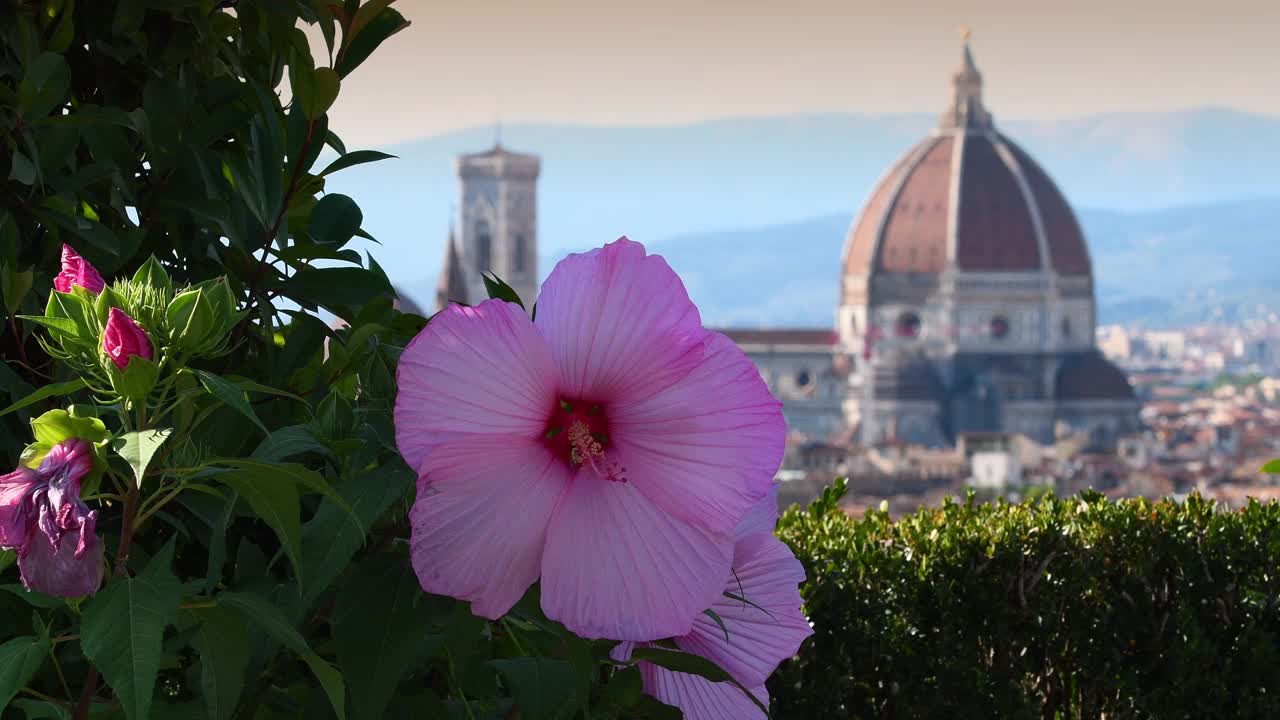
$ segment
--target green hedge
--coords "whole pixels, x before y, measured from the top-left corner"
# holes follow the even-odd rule
[[[894,521],[884,512],[870,512],[862,519],[848,517],[836,506],[845,486],[840,481],[806,510],[794,506],[783,515],[778,532],[806,565],[805,603],[815,631],[796,659],[784,665],[770,683],[778,718],[1280,718],[1280,504],[1252,502],[1241,511],[1228,511],[1195,495],[1182,503],[1136,499],[1112,502],[1093,492],[1066,499],[1048,497],[1023,504],[952,502]]]

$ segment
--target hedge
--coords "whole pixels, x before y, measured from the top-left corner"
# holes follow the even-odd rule
[[[1237,512],[1194,495],[1185,501],[1109,500],[1092,491],[1073,498],[1046,497],[1021,504],[952,502],[893,521],[886,512],[871,511],[858,520],[837,507],[845,486],[839,481],[806,509],[791,507],[781,519],[778,532],[803,561],[808,577],[803,596],[816,633],[771,680],[776,718],[1280,718],[1280,571],[1280,504],[1252,502]]]

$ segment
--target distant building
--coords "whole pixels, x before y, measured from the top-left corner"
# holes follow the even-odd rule
[[[936,130],[904,155],[883,177],[852,227],[844,250],[835,331],[805,329],[730,331],[781,400],[791,428],[821,436],[857,427],[860,442],[871,445],[888,440],[936,447],[951,445],[962,432],[1019,432],[1040,443],[1051,444],[1060,425],[1089,438],[1091,448],[1106,449],[1139,426],[1137,399],[1125,375],[1096,349],[1094,283],[1087,244],[1072,209],[1050,178],[1022,149],[998,131],[982,100],[983,79],[966,44],[959,70],[953,76],[954,95]]]
[[[460,195],[455,230],[451,228],[436,298],[436,310],[451,301],[473,305],[488,297],[481,273],[494,273],[514,289],[528,307],[532,307],[538,290],[536,202],[536,186],[540,171],[540,159],[534,155],[511,152],[496,143],[493,148],[485,152],[462,155],[456,160]]]

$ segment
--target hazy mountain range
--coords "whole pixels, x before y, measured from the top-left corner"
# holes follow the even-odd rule
[[[935,125],[933,114],[855,115],[833,114],[730,119],[673,127],[586,127],[562,125],[519,125],[502,128],[503,145],[542,156],[543,173],[539,188],[539,232],[545,272],[555,257],[624,235],[664,248],[695,289],[704,282],[710,318],[767,324],[829,321],[841,243],[850,221],[884,170]],[[1001,129],[1039,160],[1079,210],[1091,240],[1104,303],[1123,314],[1172,296],[1165,287],[1211,284],[1224,291],[1238,286],[1237,275],[1280,270],[1280,263],[1261,260],[1276,242],[1276,201],[1250,199],[1280,196],[1280,118],[1216,108],[1177,112],[1101,114],[1054,122],[998,122]],[[382,149],[401,158],[345,171],[330,178],[328,190],[352,194],[365,210],[365,227],[384,244],[377,255],[397,283],[419,297],[434,288],[456,190],[455,155],[492,146],[495,130],[480,127]],[[753,268],[756,260],[779,255],[790,259]],[[1179,271],[1172,253],[1189,258]],[[734,288],[730,276],[751,282]]]
[[[1148,326],[1221,317],[1233,319],[1280,311],[1280,197],[1131,213],[1086,209],[1077,212],[1090,240],[1102,322],[1140,322]],[[653,244],[651,249],[662,254],[678,269],[708,323],[735,326],[830,325],[837,296],[840,256],[851,218],[842,214],[756,229],[692,234]],[[1259,313],[1259,302],[1269,307]]]

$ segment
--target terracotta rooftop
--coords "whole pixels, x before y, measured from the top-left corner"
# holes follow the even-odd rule
[[[1122,371],[1096,351],[1092,351],[1078,354],[1066,360],[1058,372],[1055,384],[1055,397],[1060,400],[1122,399],[1133,399],[1135,395],[1132,387]]]

